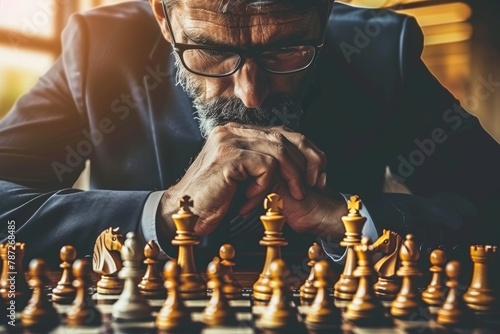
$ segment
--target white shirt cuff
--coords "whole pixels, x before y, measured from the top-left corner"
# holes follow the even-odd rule
[[[345,248],[341,247],[339,243],[333,243],[330,241],[325,240],[321,237],[320,241],[325,254],[329,256],[335,263],[342,264],[344,263],[347,251]],[[368,236],[373,243],[379,236],[374,223],[365,205],[362,206],[359,212],[361,216],[365,217],[366,221],[363,227],[362,232],[362,236]],[[347,203],[348,200],[351,195],[341,193]]]
[[[156,217],[159,205],[164,191],[157,191],[150,194],[145,203],[143,209],[140,227],[142,231],[142,235],[146,243],[152,240],[155,241],[160,249],[159,259],[167,259],[171,258],[161,249],[158,239],[156,225]],[[141,235],[141,233],[138,234]]]

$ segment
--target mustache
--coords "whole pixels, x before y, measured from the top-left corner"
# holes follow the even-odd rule
[[[267,98],[262,106],[258,108],[247,108],[241,100],[237,98],[216,98],[197,103],[198,111],[197,109],[198,118],[209,118],[215,120],[218,125],[223,125],[230,122],[236,122],[246,124],[264,126],[274,126],[283,125],[293,129],[297,127],[300,119],[302,109],[297,101],[290,96],[285,94],[275,94]]]

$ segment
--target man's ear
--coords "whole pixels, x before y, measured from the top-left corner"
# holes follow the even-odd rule
[[[165,14],[163,10],[162,1],[163,0],[149,0],[149,2],[152,8],[153,13],[157,21],[160,26],[162,33],[165,39],[170,43],[172,42],[171,37],[169,32],[167,28],[167,23],[165,19]]]

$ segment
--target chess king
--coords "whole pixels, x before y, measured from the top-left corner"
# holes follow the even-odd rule
[[[179,211],[179,199],[188,194],[193,200],[198,218],[189,231],[198,239],[195,260],[204,268],[225,241],[235,245],[251,241],[250,253],[263,249],[256,242],[264,234],[259,220],[261,203],[269,193],[277,193],[285,203],[282,214],[287,219],[283,229],[289,243],[301,252],[316,238],[338,241],[345,235],[341,217],[348,215],[344,194],[359,194],[376,232],[385,228],[403,235],[414,233],[416,241],[437,236],[437,241],[486,243],[478,237],[499,240],[488,226],[495,226],[498,215],[493,212],[500,200],[500,146],[429,71],[421,58],[424,37],[415,18],[384,9],[359,8],[333,0],[151,0],[122,2],[73,15],[62,33],[61,53],[54,64],[0,121],[0,222],[16,219],[15,238],[27,244],[25,258],[42,257],[58,266],[60,246],[71,244],[82,257],[92,253],[93,242],[107,226],[119,227],[122,234],[134,231],[141,244],[154,240],[161,248],[161,255],[174,257],[177,249],[171,240],[179,240],[172,215]],[[361,49],[356,45],[361,27],[379,27],[377,35]],[[89,191],[72,188],[89,160],[91,167]],[[385,170],[405,184],[397,192],[384,193]],[[9,234],[5,224],[0,224],[0,241],[5,242]],[[352,298],[352,290],[338,291],[347,299]],[[204,284],[194,277],[194,292]]]

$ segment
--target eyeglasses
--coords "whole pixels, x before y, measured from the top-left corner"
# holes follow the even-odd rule
[[[239,70],[243,63],[243,59],[250,58],[254,59],[262,68],[271,73],[278,74],[289,74],[301,71],[309,67],[313,62],[324,42],[325,34],[324,32],[322,39],[302,41],[295,43],[286,43],[254,48],[252,50],[230,47],[217,47],[202,45],[185,44],[176,42],[166,8],[165,0],[161,0],[167,24],[167,28],[172,40],[172,46],[174,50],[178,55],[184,67],[189,71],[195,74],[210,77],[223,77],[231,75]]]

